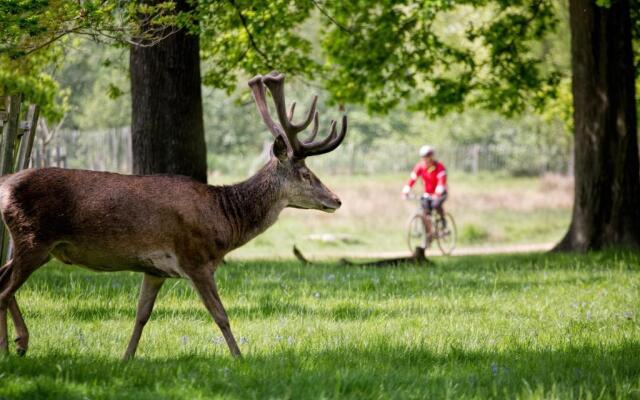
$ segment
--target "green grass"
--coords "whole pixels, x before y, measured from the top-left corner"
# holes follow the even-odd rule
[[[25,359],[12,355],[0,360],[0,399],[36,398],[89,399],[227,398],[236,399],[295,398],[585,398],[640,398],[640,255],[607,253],[582,256],[556,255],[497,256],[438,259],[435,266],[377,269],[331,265],[305,266],[292,262],[235,262],[223,265],[217,275],[221,293],[245,359],[232,360],[218,330],[185,281],[170,281],[161,292],[156,309],[144,333],[136,360],[126,363],[119,361],[131,331],[140,276],[132,273],[98,274],[53,263],[35,273],[17,295],[31,330],[31,348]]]

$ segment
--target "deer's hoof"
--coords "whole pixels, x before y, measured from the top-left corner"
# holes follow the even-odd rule
[[[26,354],[28,346],[28,336],[23,336],[25,337],[16,337],[14,341],[16,344],[16,348],[17,354],[21,357],[22,357]]]
[[[29,337],[27,336],[18,336],[14,341],[16,344],[16,352],[20,357],[24,357],[25,354],[27,354],[27,348],[29,341]]]

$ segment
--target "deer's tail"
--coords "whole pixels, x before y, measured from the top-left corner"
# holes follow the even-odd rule
[[[0,178],[0,186],[2,186],[7,179],[12,175],[10,174],[4,174],[6,175],[1,175]]]
[[[2,197],[2,195],[6,192],[3,190],[1,190],[13,175],[14,174],[7,174],[3,175],[0,175],[0,197]]]

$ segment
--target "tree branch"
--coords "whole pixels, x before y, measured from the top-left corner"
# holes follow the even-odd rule
[[[246,19],[241,10],[235,1],[236,0],[229,0],[229,2],[235,9],[242,24],[244,29],[248,36],[250,43],[252,47],[265,61],[268,68],[273,69],[273,67],[270,61],[268,56],[260,49],[255,40],[250,30]]]
[[[48,40],[43,43],[39,44],[25,52],[22,56],[27,56],[50,45],[68,34],[76,32],[77,27],[72,29],[64,30],[56,34]]]
[[[310,0],[314,5],[325,17],[342,31],[349,34],[353,33],[350,30],[336,20],[315,0]]]

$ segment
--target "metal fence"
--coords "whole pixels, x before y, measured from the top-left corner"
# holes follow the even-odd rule
[[[129,127],[125,127],[94,131],[61,130],[47,143],[40,137],[36,144],[36,150],[34,156],[34,165],[39,166],[55,166],[96,170],[104,170],[128,173],[132,172],[131,136]]]
[[[449,170],[476,173],[484,171],[501,171],[516,175],[535,175],[550,172],[565,174],[571,174],[573,170],[572,149],[544,149],[514,146],[484,145],[474,144],[472,145],[459,145],[441,146],[436,151],[437,158],[445,164]],[[360,145],[348,144],[339,152],[333,153],[314,161],[314,166],[334,174],[372,174],[407,171],[411,169],[418,160],[418,148],[414,145],[396,143],[392,145]]]
[[[487,145],[474,144],[441,146],[437,150],[437,156],[450,170],[477,173],[484,171],[502,171],[516,175],[534,175],[548,172],[571,174],[573,166],[572,153],[571,149],[532,148],[528,146],[508,145]],[[36,145],[34,165],[41,166],[56,165],[66,167],[116,171],[128,173],[132,171],[131,138],[129,127],[94,131],[66,130],[59,132],[51,142],[45,145],[39,141]],[[339,150],[322,157],[313,157],[309,162],[314,168],[324,173],[349,175],[405,172],[413,167],[418,159],[416,146],[407,143],[369,144],[345,143]],[[210,160],[219,161],[210,169],[217,169],[221,173],[231,173],[236,174],[240,171],[252,171],[259,167],[268,157],[271,141],[266,141],[260,150],[247,154],[217,154],[208,156]]]

